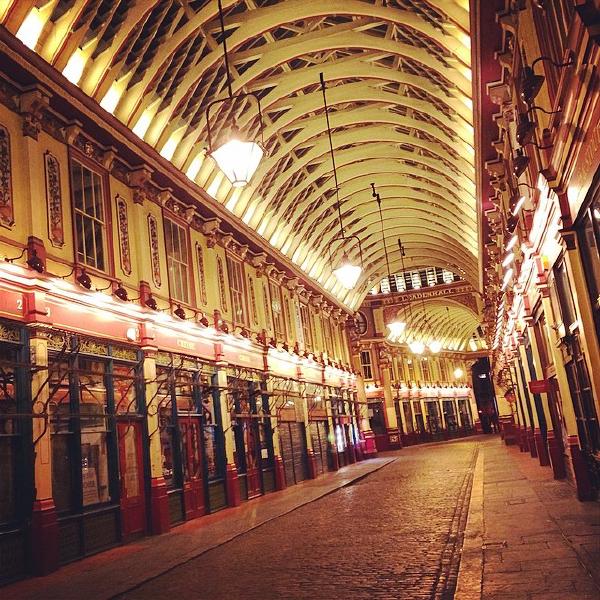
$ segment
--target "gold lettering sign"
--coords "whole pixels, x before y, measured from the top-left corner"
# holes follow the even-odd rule
[[[177,346],[186,349],[190,350],[194,350],[195,348],[195,344],[196,343],[188,341],[179,339],[177,341]]]

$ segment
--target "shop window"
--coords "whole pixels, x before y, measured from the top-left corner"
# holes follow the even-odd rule
[[[245,306],[244,282],[243,267],[241,263],[228,256],[226,260],[227,262],[227,269],[232,307],[232,313],[233,319],[236,324],[240,324],[247,325],[247,312]]]
[[[365,379],[369,380],[373,379],[372,363],[371,358],[371,354],[369,350],[364,350],[360,352],[361,368],[363,375]]]
[[[414,432],[413,416],[412,411],[411,402],[402,402],[403,409],[404,415],[404,420],[406,432],[409,434]]]
[[[186,303],[190,302],[189,285],[188,258],[188,248],[187,237],[185,229],[169,219],[165,217],[164,222],[168,277],[169,282],[170,294],[173,299]]]
[[[579,230],[579,244],[588,287],[589,294],[596,327],[597,334],[600,340],[600,254],[599,250],[600,236],[600,197],[597,197],[586,212]]]
[[[106,213],[102,176],[74,159],[71,163],[71,178],[76,240],[77,261],[86,265],[103,271],[107,270],[106,257]]]
[[[80,357],[71,362],[66,360],[53,363],[50,370],[51,410],[52,476],[53,496],[57,510],[62,512],[77,510],[80,506],[87,507],[111,501],[110,469],[107,421],[108,412],[106,380],[107,376],[106,361],[84,357]]]
[[[577,318],[568,274],[565,261],[561,260],[554,268],[554,276],[562,322],[565,328],[565,333],[572,333],[573,329],[577,328]]]
[[[206,462],[208,478],[212,479],[222,476],[222,432],[215,409],[215,398],[210,387],[207,374],[182,368],[175,365],[157,367],[159,434],[161,453],[162,474],[167,486],[172,489],[181,487],[183,482],[202,478],[203,452]]]
[[[0,370],[0,524],[13,522],[16,518],[17,510],[16,500],[19,433],[17,426],[18,421],[14,416],[17,412],[17,392],[15,367],[17,363],[17,354],[15,350],[6,344],[0,344],[0,358],[2,366]]]
[[[386,429],[384,413],[384,409],[382,403],[378,401],[378,403],[369,404],[368,409],[369,421],[369,425],[371,430],[374,434],[379,435],[386,433]]]

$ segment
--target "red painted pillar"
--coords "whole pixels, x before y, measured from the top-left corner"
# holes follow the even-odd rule
[[[577,496],[580,501],[587,501],[596,499],[586,459],[583,452],[579,447],[578,438],[575,434],[568,438],[569,451],[571,456],[576,483]]]
[[[550,466],[550,460],[548,454],[547,448],[540,430],[539,428],[535,428],[534,433],[534,441],[537,455],[539,460],[540,466]]]
[[[237,470],[235,465],[228,463],[226,466],[226,473],[225,477],[226,483],[226,490],[228,505],[230,507],[235,507],[240,505],[241,500]]]
[[[534,432],[530,427],[527,431],[527,443],[531,458],[536,458],[537,456],[537,449],[536,449]]]
[[[309,479],[316,479],[318,476],[316,458],[313,450],[308,448],[307,453],[307,459],[308,475]]]
[[[59,545],[58,540],[59,534],[56,509],[52,498],[44,500],[36,500],[33,505],[31,525],[31,548],[33,572],[37,575],[45,575],[57,569],[58,567]]]
[[[549,456],[553,471],[554,479],[564,479],[566,476],[566,471],[563,452],[562,449],[555,436],[553,430],[548,430],[547,435]]]
[[[377,455],[377,449],[374,435],[372,431],[364,431],[364,458],[366,459],[371,458],[375,458]]]
[[[338,453],[336,447],[332,448],[330,453],[331,459],[331,463],[330,468],[329,470],[333,471],[337,471],[340,467],[339,462],[339,458]]]
[[[401,435],[398,429],[388,429],[387,434],[388,448],[391,450],[401,449],[402,447]]]
[[[281,456],[275,456],[275,482],[276,490],[280,491],[286,489],[286,484],[284,467],[283,462]]]
[[[158,477],[151,480],[151,493],[150,497],[151,513],[151,522],[152,534],[161,534],[170,531],[170,524],[167,489],[165,481],[162,477]]]

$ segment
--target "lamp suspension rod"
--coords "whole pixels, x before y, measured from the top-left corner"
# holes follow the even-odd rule
[[[406,270],[404,258],[405,256],[405,249],[401,241],[401,238],[398,238],[398,242],[400,253],[401,262],[402,268],[402,277],[405,278]],[[412,307],[412,303],[410,299],[410,295],[408,293],[407,298],[407,304],[410,321],[414,324],[414,319]],[[405,280],[405,287],[406,285],[406,278]]]
[[[320,76],[320,80],[324,104],[324,108],[326,119],[330,151],[332,163],[337,205],[342,240],[345,240],[342,218],[341,205],[339,195],[339,187],[335,160],[332,139],[330,123],[327,100],[326,99],[326,87],[323,73],[321,71]]]
[[[378,205],[378,209],[380,218],[382,237],[384,248],[385,257],[388,277],[388,281],[390,288],[390,292],[392,292],[391,281],[391,273],[388,253],[386,244],[386,240],[384,228],[383,218],[381,204],[381,199],[379,193],[375,191],[375,184],[371,182],[372,192],[372,196],[375,198]]]
[[[226,72],[226,83],[228,90],[229,97],[232,98],[233,94],[230,73],[228,55],[223,12],[222,1],[218,0],[218,6],[219,18],[222,36],[222,40],[224,56],[224,60]]]

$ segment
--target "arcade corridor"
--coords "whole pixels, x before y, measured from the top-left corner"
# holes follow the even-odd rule
[[[599,600],[600,366],[600,0],[0,0],[0,598],[35,600],[249,599]]]
[[[422,599],[567,600],[597,600],[600,589],[600,505],[575,501],[567,483],[552,480],[549,470],[540,471],[529,456],[503,444],[498,436],[479,436],[468,440],[436,444],[389,453],[385,457],[343,469],[335,475],[272,495],[255,505],[247,504],[205,524],[195,521],[159,538],[139,542],[73,564],[41,580],[29,580],[3,589],[3,600],[139,600],[173,598],[208,600],[243,598],[250,600]]]

